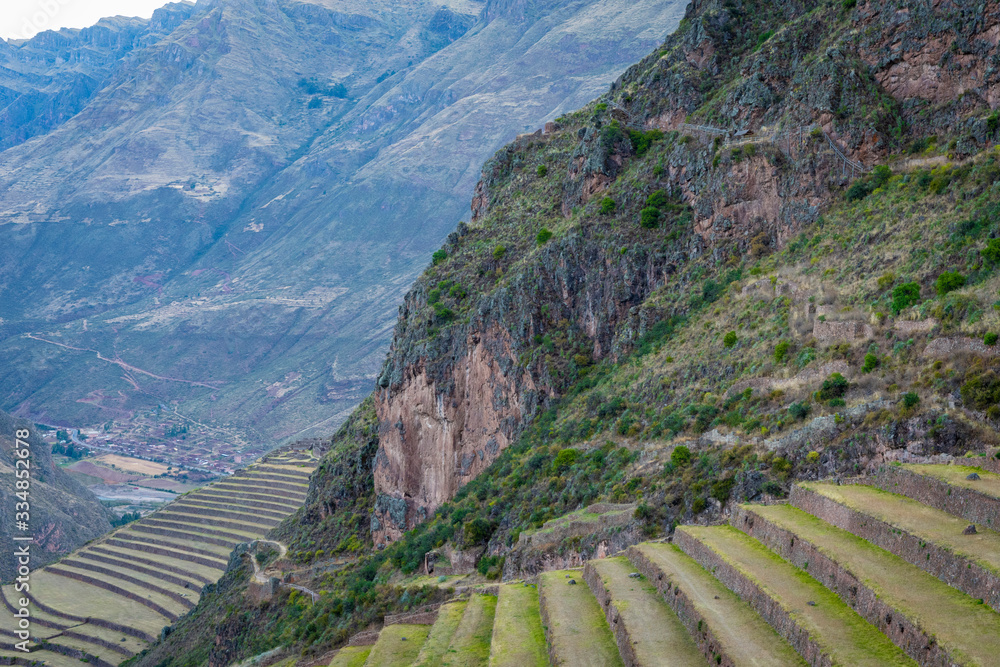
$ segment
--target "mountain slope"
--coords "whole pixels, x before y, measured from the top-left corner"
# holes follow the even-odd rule
[[[122,420],[150,405],[177,401],[182,413],[215,426],[232,427],[233,437],[261,440],[325,431],[365,395],[381,361],[398,301],[412,279],[462,215],[482,161],[505,140],[589,99],[676,24],[680,11],[676,3],[599,0],[539,4],[513,3],[314,3],[200,2],[193,17],[167,37],[137,54],[81,113],[49,134],[6,151],[0,174],[4,244],[2,352],[8,385],[2,404],[41,421]],[[95,354],[139,368],[122,378],[121,365],[94,359]]]
[[[199,646],[219,665],[268,649],[311,660],[384,618],[451,592],[454,574],[471,587],[490,579],[516,580],[616,552],[647,537],[669,536],[680,523],[719,523],[741,502],[784,499],[796,480],[850,477],[892,469],[891,462],[974,462],[997,469],[1000,386],[994,368],[1000,331],[1000,204],[996,72],[976,79],[959,108],[947,97],[923,100],[927,89],[890,88],[901,76],[960,81],[992,57],[986,45],[1000,23],[995,5],[980,20],[952,7],[919,3],[719,2],[692,4],[674,36],[628,71],[597,101],[557,119],[549,132],[517,139],[487,162],[473,201],[473,220],[457,229],[407,295],[376,390],[344,427],[311,483],[307,509],[276,530],[295,555],[296,578],[328,593],[310,606],[281,595],[250,609],[238,584],[219,586],[218,596],[179,621],[174,635],[136,662],[178,664],[182,647]],[[972,54],[963,68],[951,67],[945,53]],[[956,465],[953,474],[967,486],[981,483]],[[363,507],[372,512],[369,539],[362,535]],[[898,58],[864,58],[898,47]]]
[[[37,435],[34,425],[0,411],[0,500],[3,504],[0,515],[4,522],[0,530],[8,544],[15,544],[13,536],[28,534],[34,536],[31,552],[31,568],[35,569],[55,560],[110,530],[109,514],[97,497],[53,462],[50,447]],[[30,450],[29,507],[29,532],[17,531],[15,521],[15,504],[22,501],[16,494],[17,469],[22,469],[16,462],[15,450]],[[16,574],[16,564],[12,558],[0,563],[0,577],[5,582],[11,581]],[[15,438],[18,431],[29,431],[29,438]],[[14,446],[17,439],[27,442],[29,447]]]

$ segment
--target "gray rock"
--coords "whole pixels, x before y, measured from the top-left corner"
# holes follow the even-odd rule
[[[966,527],[963,531],[964,536],[965,535],[970,535],[977,534],[977,530],[975,526],[976,525],[971,524],[970,525]]]
[[[982,479],[980,477],[977,473],[973,472],[966,476],[967,481],[968,480],[973,480],[973,481]]]
[[[567,585],[576,585],[577,583],[575,579],[569,579],[567,583],[569,584]]]
[[[637,572],[633,572],[628,575],[630,579],[631,578],[636,579],[640,578],[641,575]]]

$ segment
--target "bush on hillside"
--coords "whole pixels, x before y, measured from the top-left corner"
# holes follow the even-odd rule
[[[443,249],[439,249],[432,254],[432,262],[435,266],[440,264],[447,259],[448,255],[447,251]]]
[[[775,363],[781,364],[785,362],[791,347],[791,344],[787,341],[779,341],[775,347],[773,354]]]
[[[738,337],[735,331],[731,331],[726,333],[723,340],[724,346],[727,348],[731,348],[737,344]]]
[[[842,397],[846,394],[849,384],[846,378],[841,373],[834,373],[824,380],[818,393],[818,397],[822,400],[828,400]]]
[[[648,229],[656,228],[659,224],[660,218],[660,209],[653,207],[647,207],[641,210],[640,222],[641,226]]]
[[[536,172],[538,177],[543,177],[547,175],[548,170],[546,165],[542,164],[543,165],[538,165]]]
[[[676,446],[671,454],[671,463],[678,468],[686,466],[691,461],[692,457],[690,449],[683,445]]]
[[[983,259],[990,264],[993,265],[1000,263],[1000,239],[991,239],[987,244],[987,245],[981,252]]]
[[[866,373],[870,372],[879,366],[879,361],[878,356],[870,352],[865,355],[863,364],[862,368],[862,372]]]
[[[896,286],[892,293],[892,308],[894,315],[909,307],[919,303],[920,299],[920,288],[918,283],[914,282],[909,282]]]
[[[536,237],[536,243],[540,246],[544,244],[548,241],[553,237],[553,232],[546,228],[544,226],[538,233]]]
[[[613,212],[616,208],[616,202],[610,196],[606,196],[601,200],[600,209],[600,215],[607,215]]]
[[[938,276],[935,285],[938,295],[941,296],[965,286],[966,282],[965,276],[956,272],[950,271],[946,271]]]
[[[993,346],[997,344],[999,336],[996,332],[989,332],[984,335],[984,344],[989,346]]]

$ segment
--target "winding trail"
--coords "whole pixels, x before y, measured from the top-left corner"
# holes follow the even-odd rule
[[[257,560],[252,553],[248,551],[245,556],[248,556],[253,568],[253,581],[259,584],[267,584],[271,577],[264,572]],[[287,554],[287,546],[279,542],[270,540],[256,540],[250,543],[250,549],[259,544],[267,544],[276,546],[279,550],[279,557],[275,560],[282,560]],[[303,586],[284,582],[280,582],[279,585],[297,590],[310,596],[313,602],[318,602],[320,595],[314,591]]]
[[[81,348],[50,340],[27,332],[24,337],[34,340],[47,343],[70,350],[95,353],[98,359],[110,363],[117,365],[123,369],[126,373],[132,372],[142,374],[158,380],[176,382],[213,389],[219,389],[218,383],[212,384],[158,375],[140,368],[131,365],[119,359],[113,359],[103,356],[101,352],[88,348]]]

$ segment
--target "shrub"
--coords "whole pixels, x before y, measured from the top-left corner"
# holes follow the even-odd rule
[[[538,177],[543,177],[547,175],[548,170],[546,165],[542,164],[537,166],[536,172]]]
[[[989,346],[993,346],[997,344],[999,336],[996,332],[989,332],[984,335],[983,343]]]
[[[567,469],[575,463],[580,458],[580,454],[579,450],[571,448],[560,450],[554,460],[552,466],[554,472],[559,473]]]
[[[600,209],[600,215],[607,215],[613,212],[616,208],[616,203],[610,196],[606,196],[601,200]]]
[[[429,305],[433,305],[439,302],[441,297],[441,289],[436,288],[429,291],[427,301]]]
[[[671,455],[671,463],[678,468],[686,466],[691,461],[692,457],[690,449],[683,445],[677,445],[674,449]]]
[[[890,271],[884,274],[878,278],[877,282],[877,286],[880,291],[883,291],[887,289],[892,286],[896,279],[896,274]]]
[[[727,348],[732,348],[737,343],[738,337],[735,331],[731,331],[726,333],[723,339],[724,346]]]
[[[904,408],[908,410],[913,408],[919,403],[920,399],[916,393],[912,392],[907,392],[902,397],[902,404]]]
[[[979,410],[983,410],[1000,403],[1000,377],[992,370],[971,372],[966,378],[966,382],[960,387],[960,392],[963,402],[969,407]]]
[[[437,265],[441,263],[447,259],[448,255],[447,251],[443,249],[439,249],[432,254],[432,261],[433,265]]]
[[[492,524],[482,517],[477,517],[465,524],[464,533],[464,541],[466,546],[475,546],[486,542],[492,534],[493,530]]]
[[[1000,263],[1000,239],[991,239],[987,244],[987,245],[981,252],[982,256],[987,263],[994,264]]]
[[[651,229],[657,227],[659,224],[661,214],[659,209],[654,207],[647,207],[641,210],[640,224],[644,228]]]
[[[650,194],[646,201],[647,206],[661,208],[669,202],[669,198],[664,190],[660,189]]]
[[[820,460],[820,455],[817,451],[813,450],[807,454],[806,459],[809,463],[816,463]]]
[[[693,500],[691,507],[692,513],[697,514],[705,510],[707,506],[707,500],[702,497],[698,497]]]
[[[870,185],[865,179],[858,179],[851,184],[846,193],[846,196],[849,201],[856,201],[866,198],[872,191]]]
[[[937,293],[942,296],[950,292],[962,288],[966,283],[966,278],[962,275],[956,272],[947,271],[939,275],[935,284]]]
[[[498,260],[502,258],[506,253],[506,247],[501,244],[495,247],[493,251],[493,255],[494,259]]]
[[[636,155],[641,156],[645,154],[654,142],[661,140],[664,136],[662,131],[658,129],[655,129],[644,132],[635,130],[628,130],[629,137]]]
[[[810,411],[810,407],[808,404],[801,402],[795,402],[790,405],[788,409],[789,414],[796,420],[801,420],[806,418]]]
[[[883,187],[891,178],[893,174],[892,170],[887,165],[877,165],[873,171],[871,178],[872,190]]]
[[[538,233],[536,237],[536,243],[540,246],[544,244],[548,241],[553,237],[553,233],[549,230],[547,228],[543,227]]]
[[[892,293],[892,308],[894,315],[909,307],[920,302],[920,286],[915,282],[909,282],[897,286]]]
[[[775,346],[773,354],[775,362],[779,364],[785,362],[791,346],[788,341],[781,341]]]
[[[841,373],[833,373],[823,382],[817,396],[822,400],[826,400],[843,397],[849,386],[847,379]]]
[[[870,352],[865,355],[863,364],[862,368],[862,372],[866,373],[870,372],[879,366],[879,360],[877,356]]]

